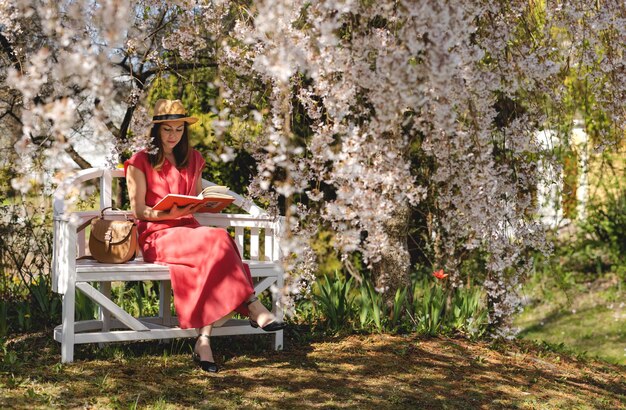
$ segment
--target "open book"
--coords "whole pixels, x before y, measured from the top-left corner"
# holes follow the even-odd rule
[[[203,203],[205,206],[199,209],[197,212],[207,212],[216,213],[221,211],[235,200],[235,198],[226,193],[229,189],[227,186],[207,186],[198,196],[194,196],[175,194],[169,194],[163,198],[156,204],[153,207],[154,210],[168,211],[175,204],[179,207],[183,207],[192,204],[196,204]]]

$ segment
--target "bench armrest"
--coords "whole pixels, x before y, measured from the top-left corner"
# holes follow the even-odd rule
[[[65,294],[69,282],[75,278],[76,271],[75,267],[77,246],[77,240],[76,225],[68,218],[54,218],[54,240],[52,266],[52,290],[57,293],[61,294]]]

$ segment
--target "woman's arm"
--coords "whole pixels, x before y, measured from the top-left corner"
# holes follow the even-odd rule
[[[202,178],[200,175],[197,180],[196,189],[196,195],[200,195],[201,194],[203,189],[202,184]]]
[[[192,204],[185,207],[178,207],[175,205],[168,211],[157,211],[153,209],[145,204],[145,198],[147,190],[147,184],[145,174],[136,167],[129,165],[127,169],[127,173],[126,178],[131,208],[136,219],[153,221],[175,219],[186,215],[191,214],[197,210],[198,206]]]

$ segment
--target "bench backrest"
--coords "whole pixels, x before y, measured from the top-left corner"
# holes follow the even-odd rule
[[[54,222],[54,241],[52,271],[52,283],[54,292],[65,293],[69,276],[75,271],[75,259],[88,253],[88,236],[85,230],[76,233],[76,228],[84,221],[99,214],[100,210],[112,206],[113,178],[124,178],[123,169],[114,169],[93,168],[80,171],[63,183],[55,192],[53,216]],[[234,205],[246,213],[239,214],[209,213],[195,214],[196,218],[202,225],[226,228],[234,237],[240,252],[245,259],[278,262],[280,258],[279,238],[282,227],[283,217],[273,217],[252,202],[229,190],[229,194],[235,197]],[[66,197],[78,194],[83,183],[99,178],[100,203],[98,209],[78,212],[66,212]],[[131,211],[106,211],[105,215],[111,219],[124,219]],[[216,184],[203,179],[203,187]]]

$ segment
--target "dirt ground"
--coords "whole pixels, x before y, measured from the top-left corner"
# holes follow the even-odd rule
[[[92,346],[78,346],[74,364],[60,365],[60,347],[47,332],[25,335],[7,341],[7,349],[0,361],[0,408],[154,408],[158,409],[199,408],[277,408],[474,409],[626,409],[626,367],[614,365],[551,351],[526,342],[474,342],[459,338],[428,338],[392,335],[358,335],[312,338],[294,329],[286,334],[285,351],[277,352],[269,350],[269,337],[214,337],[212,345],[221,369],[217,375],[207,374],[195,367],[189,355],[193,340],[180,340],[165,344],[151,342],[109,345],[102,350]]]

